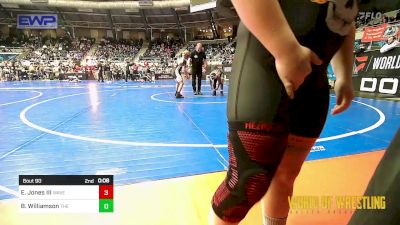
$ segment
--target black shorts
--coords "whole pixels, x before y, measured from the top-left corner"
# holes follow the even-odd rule
[[[273,56],[260,43],[244,26],[240,25],[238,33],[238,39],[242,41],[238,45],[235,57],[235,61],[230,79],[230,89],[228,99],[228,122],[257,122],[279,124],[284,125],[286,132],[297,135],[307,137],[319,137],[325,123],[329,106],[329,87],[326,73],[327,67],[327,63],[320,66],[313,66],[313,71],[295,93],[295,98],[292,100],[288,98],[282,83],[278,77]]]

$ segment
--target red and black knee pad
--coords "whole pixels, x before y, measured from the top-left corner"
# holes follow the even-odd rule
[[[212,201],[212,205],[215,213],[223,220],[230,222],[238,222],[242,220],[253,205],[261,199],[267,191],[276,170],[281,160],[287,144],[287,133],[285,127],[278,124],[274,124],[247,122],[229,122],[228,146],[229,156],[229,166],[226,178],[219,187],[215,193]]]

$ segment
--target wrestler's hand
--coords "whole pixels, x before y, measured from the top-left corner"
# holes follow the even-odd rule
[[[344,111],[350,106],[352,101],[354,97],[354,94],[353,87],[351,79],[347,80],[339,79],[337,80],[336,80],[334,89],[336,94],[336,104],[332,110],[331,112],[333,116],[334,115],[338,114]]]
[[[292,99],[294,98],[294,93],[300,86],[303,82],[306,77],[311,73],[312,69],[312,64],[318,65],[322,65],[322,60],[310,49],[300,45],[292,49],[285,54],[281,54],[281,57],[276,57],[275,62],[276,68],[279,76],[282,82],[289,97]]]

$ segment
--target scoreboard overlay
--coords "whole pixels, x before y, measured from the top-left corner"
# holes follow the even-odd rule
[[[114,210],[114,194],[113,175],[19,175],[19,207],[21,212],[30,213],[112,213]]]

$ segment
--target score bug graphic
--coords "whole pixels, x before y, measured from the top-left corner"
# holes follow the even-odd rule
[[[114,210],[114,188],[112,175],[20,175],[19,178],[20,183],[19,188],[19,199],[20,211],[26,213],[82,213],[112,213]]]

